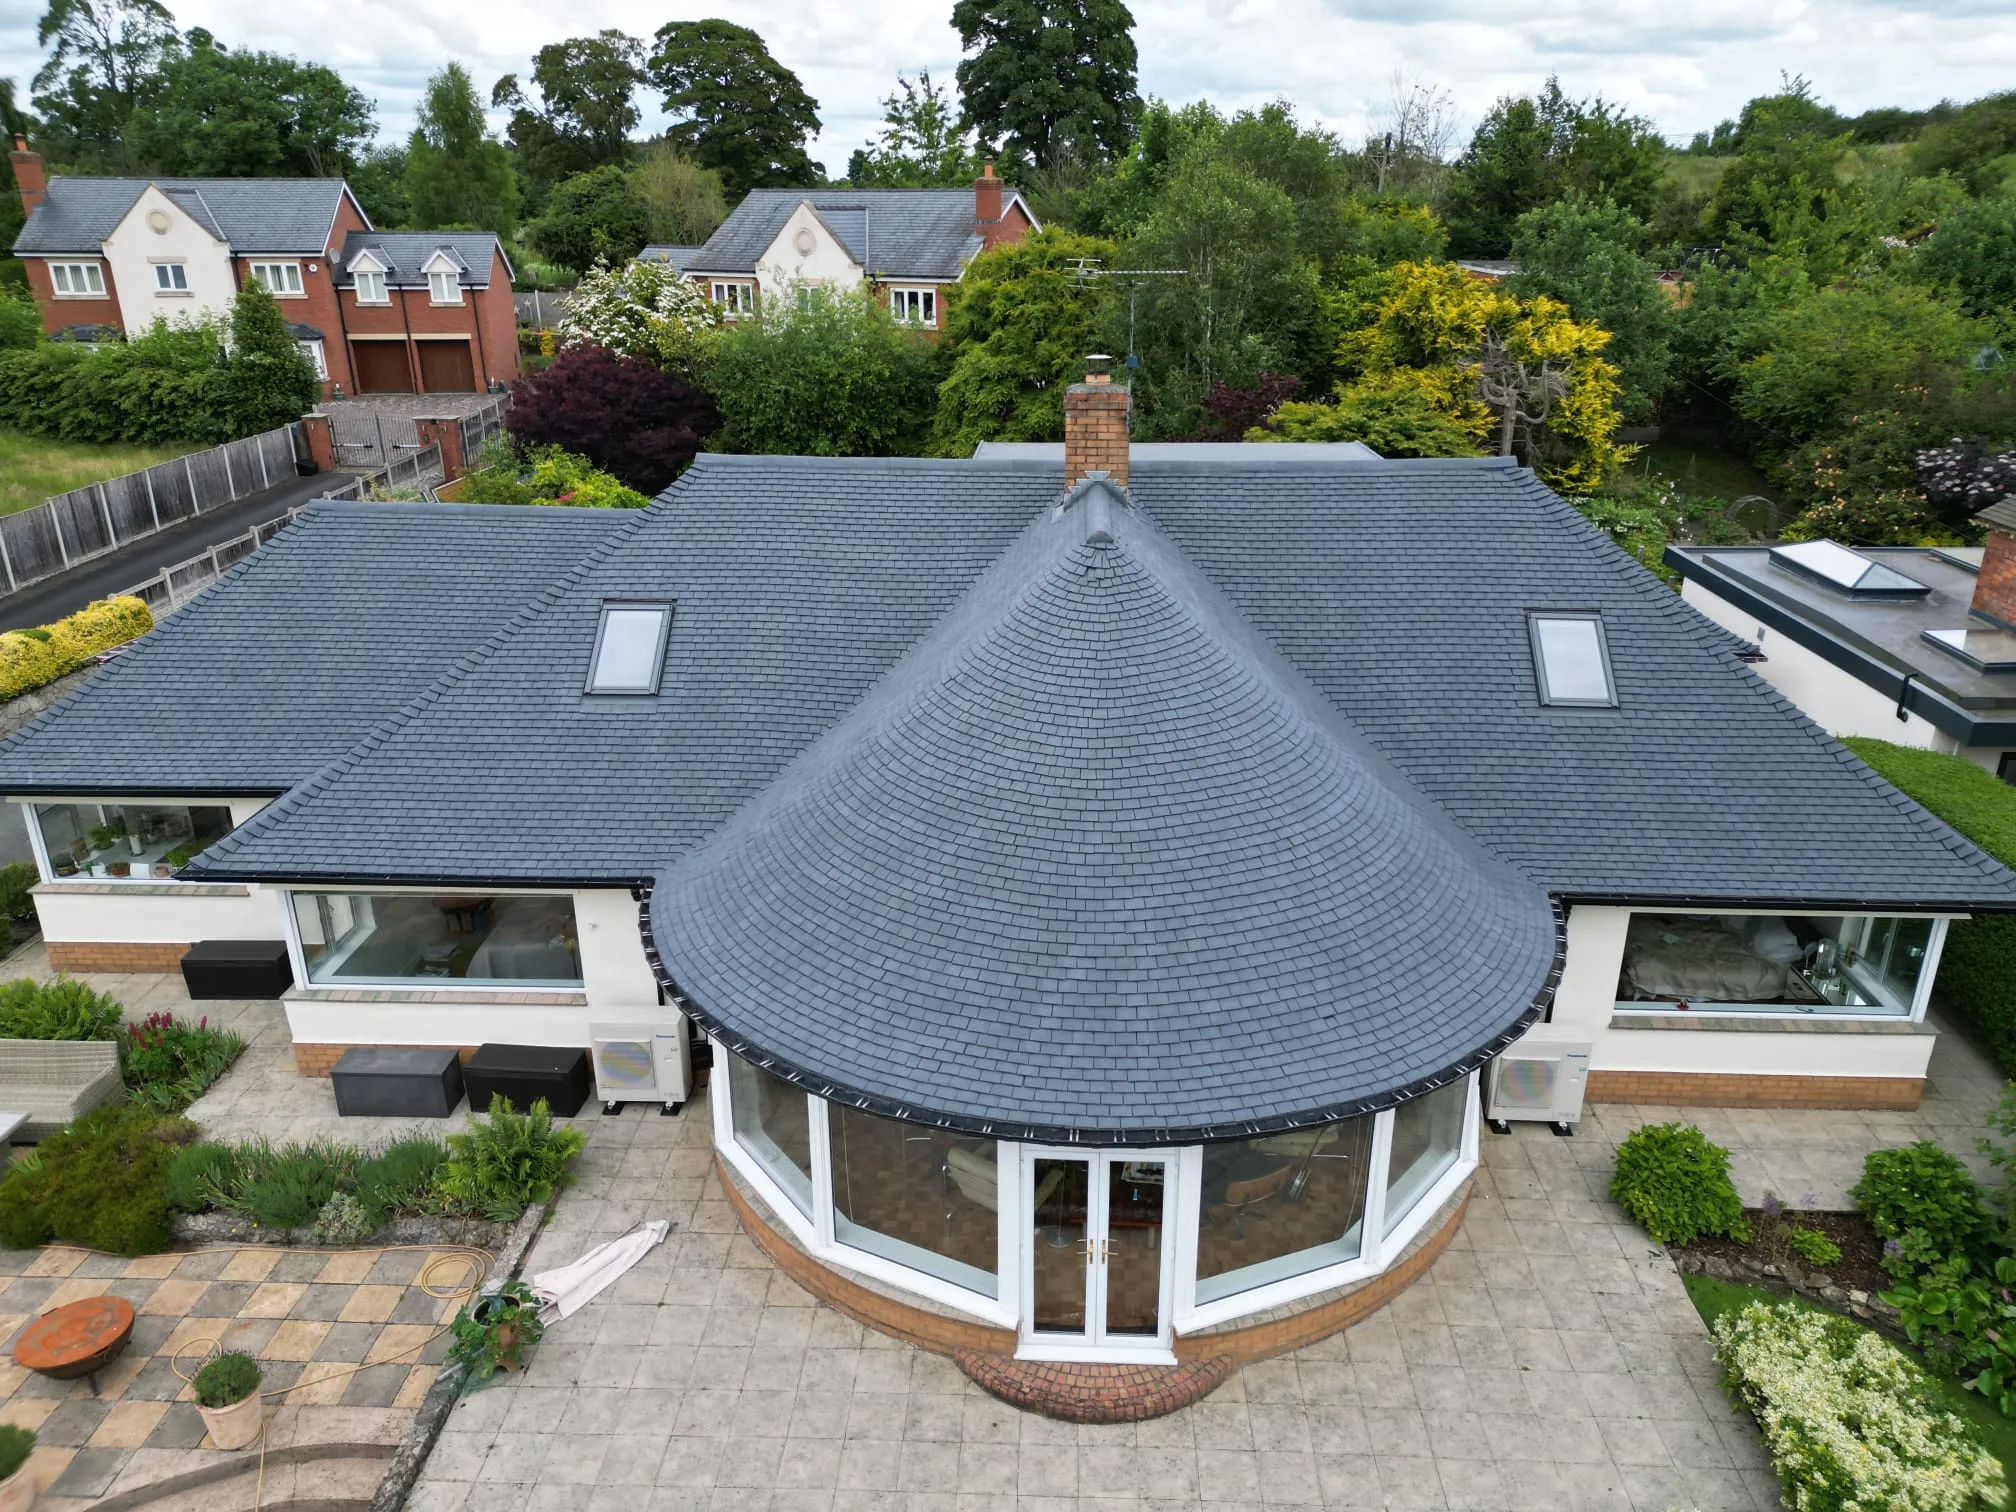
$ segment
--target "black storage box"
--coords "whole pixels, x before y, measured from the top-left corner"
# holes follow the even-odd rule
[[[286,941],[211,940],[194,943],[182,958],[181,968],[189,998],[196,1000],[221,999],[272,999],[280,997],[293,983]]]
[[[463,1082],[459,1052],[454,1049],[402,1049],[355,1047],[345,1052],[331,1073],[338,1113],[342,1116],[415,1117],[447,1118],[463,1098]]]
[[[462,1069],[472,1111],[488,1113],[493,1094],[505,1095],[515,1111],[524,1112],[536,1100],[544,1097],[555,1117],[571,1117],[578,1113],[593,1089],[587,1050],[579,1048],[497,1044],[483,1044]]]

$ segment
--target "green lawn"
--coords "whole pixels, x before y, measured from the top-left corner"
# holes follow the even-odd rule
[[[152,447],[122,444],[90,445],[59,442],[0,427],[0,514],[15,512],[41,503],[45,498],[98,481],[138,470],[201,448],[183,445]]]
[[[1921,1353],[1905,1343],[1896,1346],[1922,1367],[1947,1398],[1953,1409],[1973,1424],[1979,1442],[2004,1465],[2004,1479],[2013,1486],[2008,1506],[2016,1512],[2016,1478],[2011,1472],[2016,1466],[2016,1425],[1978,1394],[1964,1388],[1957,1380],[1932,1367]],[[1723,1313],[1757,1301],[1772,1302],[1787,1300],[1763,1289],[1740,1283],[1720,1281],[1701,1275],[1682,1276],[1684,1286],[1705,1323],[1712,1325]],[[1792,1298],[1799,1306],[1814,1307],[1802,1299]]]

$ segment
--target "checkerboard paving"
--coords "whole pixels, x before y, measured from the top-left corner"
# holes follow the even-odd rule
[[[259,1360],[268,1405],[417,1409],[445,1354],[448,1340],[436,1335],[457,1304],[423,1290],[419,1279],[437,1250],[401,1249],[313,1252],[247,1247],[124,1259],[59,1245],[32,1251],[0,1251],[0,1420],[37,1432],[36,1475],[49,1512],[71,1512],[102,1496],[139,1449],[196,1450],[207,1444],[190,1388],[176,1368],[193,1375],[213,1340],[223,1350],[241,1350]],[[68,1302],[109,1292],[129,1300],[137,1317],[128,1349],[90,1381],[51,1381],[12,1364],[11,1341],[34,1316]],[[458,1261],[443,1261],[428,1278],[437,1290],[454,1289],[467,1274]]]

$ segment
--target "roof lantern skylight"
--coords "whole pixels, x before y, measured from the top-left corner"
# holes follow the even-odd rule
[[[1996,627],[1973,626],[1969,627],[1923,631],[1923,638],[1980,671],[1994,673],[2016,671],[2016,632]]]
[[[1856,596],[1921,597],[1930,594],[1929,586],[1867,556],[1831,540],[1823,539],[1771,546],[1770,558],[1774,563],[1839,590]]]

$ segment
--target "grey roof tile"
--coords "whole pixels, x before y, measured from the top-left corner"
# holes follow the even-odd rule
[[[352,231],[347,233],[331,272],[337,287],[353,287],[354,275],[348,270],[353,259],[367,247],[388,265],[388,283],[395,287],[425,287],[428,279],[422,268],[437,250],[446,250],[459,265],[462,287],[488,288],[495,259],[501,252],[501,244],[494,232]]]
[[[346,185],[342,179],[197,179],[95,178],[62,175],[50,179],[46,200],[32,212],[12,246],[16,255],[32,253],[97,252],[150,183],[156,184],[211,232],[230,244],[234,253],[323,253]]]
[[[970,188],[954,189],[753,189],[700,249],[691,254],[684,266],[695,273],[750,273],[800,203],[809,201],[852,257],[872,276],[955,281],[982,243],[975,226],[975,196]]]

